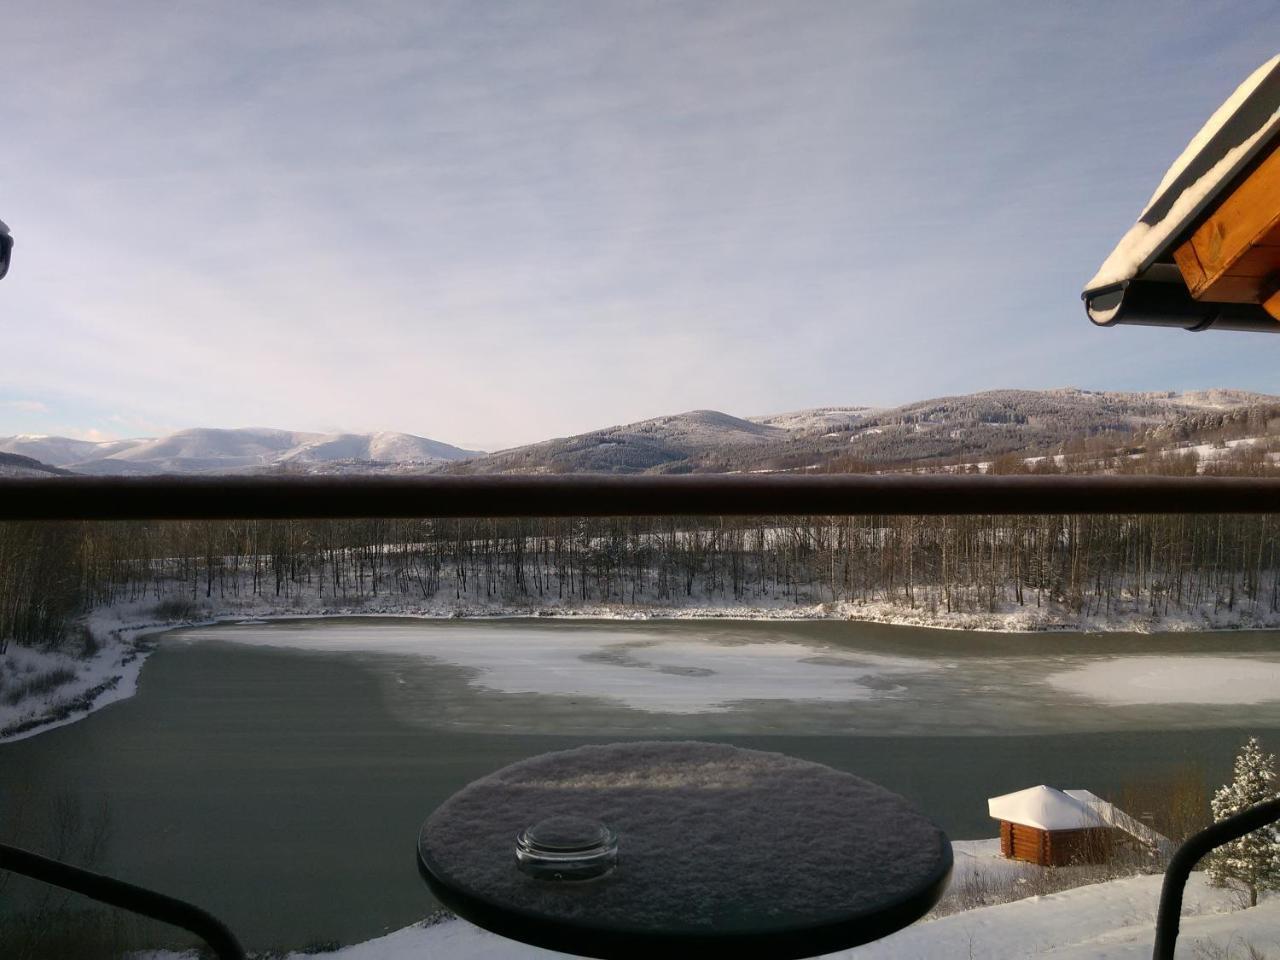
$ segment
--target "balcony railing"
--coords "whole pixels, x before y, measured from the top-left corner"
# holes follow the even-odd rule
[[[0,479],[0,520],[283,519],[634,516],[1018,515],[1107,514],[1280,514],[1280,478],[1123,476],[853,475],[777,475],[600,476],[596,475],[364,477],[213,477]]]

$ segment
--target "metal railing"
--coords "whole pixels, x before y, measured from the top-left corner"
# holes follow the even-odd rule
[[[244,960],[245,952],[234,935],[223,923],[203,909],[181,900],[59,861],[47,858],[15,846],[0,844],[0,868],[78,893],[100,902],[176,926],[196,935],[209,946],[220,960]]]
[[[1153,960],[1174,960],[1176,943],[1179,931],[1181,910],[1185,885],[1194,866],[1206,855],[1216,848],[1239,839],[1249,833],[1280,821],[1280,797],[1257,805],[1219,822],[1192,836],[1176,851],[1166,869],[1157,916]]]
[[[783,475],[601,476],[597,475],[358,477],[213,477],[0,479],[0,520],[282,519],[633,516],[712,516],[1142,514],[1280,513],[1280,478],[1119,476],[855,475]]]

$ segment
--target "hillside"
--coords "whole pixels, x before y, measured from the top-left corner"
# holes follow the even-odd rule
[[[718,457],[724,456],[727,463],[761,456],[788,440],[792,432],[770,424],[746,420],[716,411],[701,410],[661,417],[502,451],[459,464],[454,469],[460,472],[495,473],[611,473],[688,472],[696,462],[699,469],[713,469]]]
[[[10,453],[0,453],[0,477],[43,477],[68,475],[69,471],[56,468],[27,456]]]
[[[1094,392],[1067,388],[1043,391],[1003,390],[925,400],[891,408],[829,407],[744,419],[713,411],[698,411],[653,419],[503,451],[445,467],[452,472],[501,473],[665,473],[892,469],[990,460],[1013,452],[1027,456],[1053,454],[1092,437],[1118,447],[1153,432],[1190,435],[1227,417],[1252,411],[1266,418],[1280,414],[1280,397],[1232,390],[1146,393]]]
[[[424,469],[441,462],[473,457],[477,453],[409,434],[386,432],[367,434],[322,434],[258,428],[228,429],[197,428],[185,430],[163,437],[100,442],[28,435],[0,438],[0,452],[30,457],[83,474],[137,476],[174,474],[255,473],[285,470],[313,473],[356,471],[375,472],[386,469]]]

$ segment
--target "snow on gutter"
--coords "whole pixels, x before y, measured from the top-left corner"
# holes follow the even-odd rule
[[[1259,327],[1280,331],[1280,325],[1253,304],[1201,304],[1191,298],[1171,261],[1172,250],[1232,183],[1272,149],[1280,137],[1280,54],[1255,70],[1213,114],[1165,174],[1143,212],[1088,283],[1082,293],[1091,321],[1106,326],[1118,322],[1152,323],[1198,329],[1211,325],[1241,329]]]

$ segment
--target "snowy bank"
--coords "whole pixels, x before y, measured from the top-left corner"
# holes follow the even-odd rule
[[[77,656],[61,650],[42,650],[11,644],[0,659],[0,743],[18,740],[82,719],[90,713],[134,695],[149,646],[143,638],[171,628],[174,624],[142,622],[103,629],[102,618],[90,618],[94,649],[85,656]]]
[[[876,943],[831,955],[852,960],[935,960],[942,957],[982,957],[986,960],[1021,960],[1047,954],[1067,960],[1142,960],[1151,956],[1155,915],[1162,879],[1161,875],[1127,878],[973,910],[914,925]],[[1251,909],[1240,910],[1232,892],[1210,887],[1202,873],[1193,874],[1187,886],[1178,955],[1247,959],[1250,944],[1264,952],[1280,946],[1280,898],[1274,897]],[[506,940],[458,919],[429,925],[415,925],[377,939],[320,955],[331,960],[407,960],[425,957],[447,957],[453,960],[548,960],[566,955]],[[176,960],[176,954],[149,952],[137,960]],[[292,953],[285,960],[304,960],[316,954]]]

